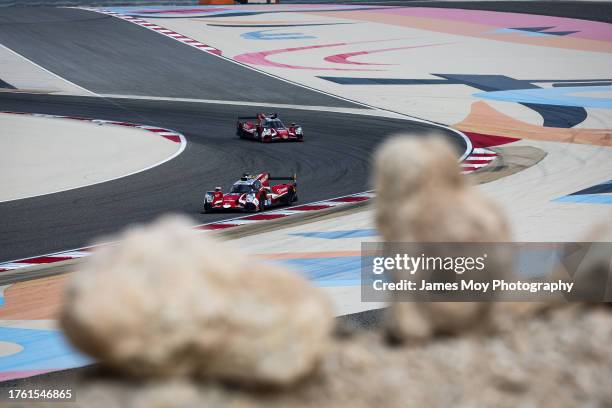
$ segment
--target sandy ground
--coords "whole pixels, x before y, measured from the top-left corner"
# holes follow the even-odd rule
[[[112,125],[99,125],[92,123],[66,119],[46,118],[8,114],[0,114],[0,150],[3,156],[0,166],[0,201],[8,201],[86,186],[121,177],[147,168],[163,161],[175,154],[179,148],[179,144],[144,130]]]

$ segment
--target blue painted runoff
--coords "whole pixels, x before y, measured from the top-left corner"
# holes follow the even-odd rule
[[[477,98],[509,102],[539,104],[562,106],[587,107],[595,108],[612,109],[612,98],[606,97],[579,96],[574,94],[586,93],[603,92],[612,93],[612,87],[606,86],[584,86],[582,87],[564,87],[523,89],[502,91],[482,92],[475,93],[473,96]]]
[[[0,327],[0,340],[6,342],[15,343],[22,346],[23,350],[15,354],[0,358],[0,372],[50,369],[64,369],[83,366],[91,363],[91,360],[80,354],[69,345],[60,331],[3,327]]]
[[[375,229],[356,229],[352,230],[328,231],[315,232],[295,233],[289,235],[307,237],[311,238],[332,239],[350,238],[354,238],[373,237],[378,235],[378,231]]]
[[[570,195],[558,198],[552,201],[555,201],[553,202],[572,203],[598,204],[612,204],[612,195],[608,194],[588,194],[584,195]]]

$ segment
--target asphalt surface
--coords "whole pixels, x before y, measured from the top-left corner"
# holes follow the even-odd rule
[[[443,1],[395,0],[341,0],[337,1],[323,0],[283,0],[283,4],[316,4],[325,3],[348,4],[363,4],[383,6],[422,7],[455,8],[531,14],[572,18],[604,22],[612,22],[612,1],[587,1],[583,0],[575,1],[552,0],[542,1],[523,0],[515,1],[490,0],[486,1],[467,1],[451,0]]]
[[[238,138],[235,134],[235,121],[238,116],[251,116],[260,109],[255,107],[225,105],[132,100],[110,100],[101,98],[0,93],[0,110],[54,114],[64,114],[161,126],[182,132],[189,142],[186,150],[175,159],[145,172],[117,180],[49,195],[0,203],[0,261],[9,260],[84,246],[94,237],[115,232],[128,224],[149,221],[166,212],[188,214],[199,224],[241,215],[234,213],[199,214],[204,192],[218,185],[227,188],[244,172],[268,171],[273,175],[298,174],[298,188],[300,204],[363,191],[369,189],[369,162],[373,149],[388,135],[407,130],[417,135],[431,132],[431,126],[404,120],[338,113],[283,109],[275,109],[283,120],[299,122],[305,130],[305,142],[264,144]],[[461,153],[466,149],[463,140],[451,131],[442,131]]]
[[[126,21],[98,13],[76,9],[58,8],[2,8],[0,14],[0,43],[56,74],[94,93],[191,98],[322,106],[359,107],[354,104],[288,83],[228,61]]]
[[[563,1],[559,0],[539,1],[448,1],[438,2],[422,1],[390,0],[387,5],[404,5],[409,6],[432,7],[455,8],[520,13],[572,18],[612,23],[612,2],[608,1]],[[372,4],[380,4],[377,0]]]
[[[0,93],[0,110],[83,116],[161,126],[182,132],[189,141],[186,151],[174,160],[146,172],[118,180],[65,192],[0,204],[0,261],[4,261],[85,246],[95,237],[115,232],[128,224],[148,221],[166,212],[176,212],[191,215],[198,223],[210,222],[240,215],[235,213],[200,215],[199,211],[204,192],[218,185],[228,188],[243,172],[269,171],[274,175],[298,173],[300,202],[309,202],[362,191],[368,189],[368,166],[371,151],[386,135],[403,130],[428,131],[430,127],[405,121],[334,113],[275,109],[286,122],[294,121],[304,125],[306,143],[264,145],[239,139],[234,135],[236,117],[251,116],[262,109],[258,107],[151,101],[111,100],[92,97],[71,97]],[[361,106],[279,80],[198,50],[123,20],[83,10],[54,8],[4,8],[0,14],[0,43],[62,77],[96,93],[158,96],[222,100],[235,100],[298,105],[348,107],[355,108]],[[455,135],[448,133],[448,137],[461,148],[462,141]]]

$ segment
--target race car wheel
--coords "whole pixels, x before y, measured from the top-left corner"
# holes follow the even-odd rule
[[[264,135],[261,131],[259,134],[259,139],[261,143],[268,143],[272,141],[272,139],[270,135]]]
[[[201,212],[204,213],[210,213],[211,211],[211,205],[209,203],[205,203],[203,208]]]
[[[259,211],[262,212],[265,210],[266,204],[266,199],[265,195],[262,195],[259,200]]]

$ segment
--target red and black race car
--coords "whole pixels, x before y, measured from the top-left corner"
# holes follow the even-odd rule
[[[239,118],[237,125],[237,135],[241,138],[249,138],[263,142],[282,141],[303,141],[303,134],[302,127],[294,123],[287,127],[283,123],[279,118],[277,114],[267,115],[260,113],[255,117],[255,122],[245,121],[239,120],[249,118]]]
[[[252,212],[262,211],[269,207],[283,205],[289,205],[297,200],[297,187],[296,176],[286,177],[270,177],[269,173],[263,173],[256,175],[245,174],[240,179],[234,183],[231,189],[228,193],[223,193],[220,187],[215,188],[215,190],[206,192],[203,206],[202,213],[206,213],[218,210],[240,210]],[[287,183],[281,183],[274,185],[270,185],[270,181],[278,181],[290,181]]]

